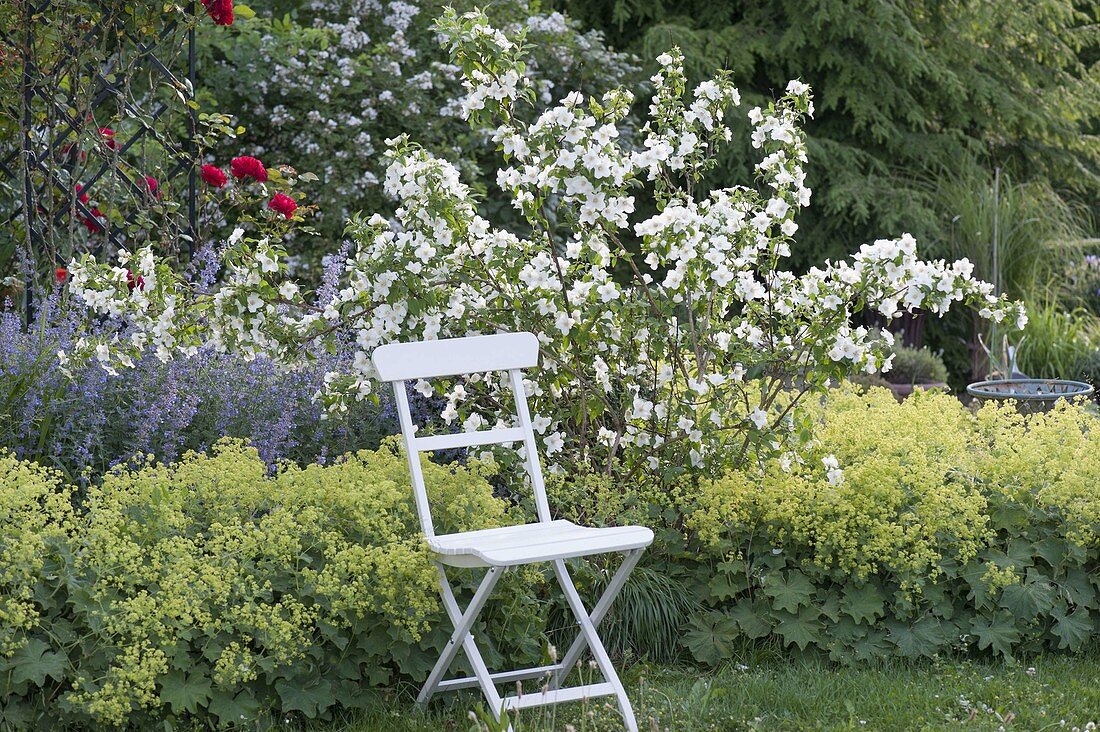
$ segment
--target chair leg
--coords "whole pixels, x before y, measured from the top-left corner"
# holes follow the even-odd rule
[[[627,579],[640,559],[643,551],[641,548],[626,553],[622,563],[611,579],[604,592],[589,615],[591,622],[594,627],[600,624],[625,584]],[[549,682],[549,688],[558,688],[564,681],[579,660],[587,646],[586,639],[584,633],[578,633],[574,641],[562,658],[562,667]]]
[[[448,643],[417,697],[417,704],[425,704],[438,689],[439,684],[457,653],[460,643],[470,663],[492,713],[499,721],[503,706],[503,702],[494,685],[490,674],[470,631],[477,617],[495,586],[508,568],[492,567],[486,573],[465,612],[461,611],[449,582],[443,564],[435,563],[440,576],[441,593],[444,606],[455,628]]]
[[[638,728],[634,713],[623,685],[602,642],[598,636],[592,619],[596,611],[590,614],[585,608],[566,567],[564,560],[553,560],[554,569],[567,600],[578,622],[585,644],[589,647],[604,678],[614,689],[625,727],[630,732],[637,732]],[[612,582],[618,579],[617,593],[625,579],[625,574],[620,580],[617,572]],[[633,566],[638,558],[628,556],[624,563]],[[610,605],[609,601],[602,610],[604,614]],[[610,585],[605,595],[612,591]],[[575,653],[579,657],[580,650]],[[570,654],[575,650],[571,647]],[[574,647],[578,646],[575,640]]]

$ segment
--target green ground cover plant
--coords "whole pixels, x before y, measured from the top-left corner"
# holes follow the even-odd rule
[[[831,392],[816,434],[822,450],[798,467],[769,466],[763,475],[737,471],[701,486],[694,508],[687,511],[687,524],[711,559],[711,572],[698,575],[711,611],[691,620],[684,640],[698,660],[719,663],[735,638],[779,636],[787,646],[819,648],[837,660],[855,661],[884,656],[922,657],[953,649],[971,649],[1010,658],[1047,648],[1080,650],[1097,628],[1100,449],[1100,421],[1091,407],[1065,404],[1049,413],[1023,417],[1010,406],[989,406],[974,414],[949,395],[920,393],[899,406],[888,392],[876,390]]]
[[[361,452],[334,466],[288,467],[271,479],[256,451],[238,442],[223,441],[210,456],[191,454],[176,464],[113,471],[79,497],[53,471],[3,456],[0,464],[0,727],[105,728],[199,722],[219,727],[284,714],[315,717],[333,707],[357,707],[366,687],[425,676],[438,647],[446,642],[432,569],[409,502],[405,461],[390,444],[375,452]],[[495,499],[480,467],[427,465],[441,522],[451,531],[507,523],[506,504]],[[494,649],[527,642],[531,603],[495,615]],[[525,598],[524,577],[512,577],[508,589]]]
[[[816,405],[815,446],[802,464],[730,472],[715,480],[640,484],[627,490],[601,473],[551,484],[551,501],[565,516],[589,523],[642,522],[657,529],[658,540],[605,623],[619,658],[724,668],[764,651],[855,669],[840,675],[876,674],[875,664],[937,663],[952,657],[1027,665],[1046,654],[1087,651],[1100,619],[1100,417],[1088,406],[1065,404],[1049,414],[1019,415],[1012,408],[988,406],[973,414],[947,394],[919,393],[899,404],[887,390],[843,388]],[[239,442],[224,441],[209,455],[189,455],[176,464],[117,468],[89,488],[70,489],[56,472],[5,456],[0,459],[0,685],[0,720],[10,726],[140,727],[167,722],[172,728],[339,718],[361,707],[368,716],[422,680],[447,635],[425,546],[416,528],[404,461],[392,442],[328,466],[285,466],[273,476],[255,451]],[[488,640],[489,660],[540,663],[570,639],[563,613],[538,569],[509,575],[478,633]],[[501,499],[491,464],[426,464],[428,486],[435,493],[441,531],[478,528],[530,518],[522,490]],[[589,596],[607,581],[607,566],[578,562],[577,585]],[[672,693],[707,697],[671,676]]]

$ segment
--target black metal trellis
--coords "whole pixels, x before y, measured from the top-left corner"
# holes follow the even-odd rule
[[[22,190],[20,198],[3,218],[8,225],[22,217],[32,256],[37,258],[47,251],[44,228],[48,225],[64,226],[73,215],[102,224],[102,235],[93,247],[99,249],[109,242],[116,247],[123,245],[122,232],[142,213],[139,207],[125,215],[123,228],[97,218],[94,211],[58,176],[52,174],[67,151],[77,150],[77,156],[85,154],[80,148],[80,136],[89,121],[74,112],[79,109],[73,96],[78,85],[70,84],[68,105],[46,83],[66,67],[79,63],[79,47],[101,33],[112,33],[118,44],[106,61],[83,63],[77,72],[91,83],[92,95],[83,111],[89,116],[104,105],[115,104],[138,126],[125,140],[114,140],[97,164],[88,166],[79,183],[82,194],[90,194],[107,175],[120,181],[123,188],[140,202],[150,192],[144,181],[127,172],[123,164],[127,152],[147,139],[155,140],[168,158],[158,184],[185,179],[186,232],[190,240],[186,249],[189,254],[197,235],[197,117],[188,103],[187,130],[184,140],[175,140],[156,125],[174,106],[150,93],[147,99],[150,109],[140,109],[124,93],[125,81],[113,72],[124,67],[123,55],[133,64],[132,68],[153,73],[186,103],[194,100],[196,75],[195,31],[192,25],[186,33],[186,70],[173,70],[158,54],[160,48],[179,31],[178,21],[172,19],[150,39],[137,38],[119,13],[111,13],[107,2],[97,3],[106,25],[91,25],[77,41],[65,41],[56,66],[41,69],[35,55],[35,19],[49,13],[56,0],[27,0],[24,27],[8,32],[0,28],[0,39],[7,47],[20,49],[22,67],[22,128],[19,143],[0,160],[0,175]],[[28,132],[36,124],[50,132],[40,138]],[[35,109],[45,111],[46,123],[36,122]],[[29,308],[32,288],[28,282],[26,295]]]

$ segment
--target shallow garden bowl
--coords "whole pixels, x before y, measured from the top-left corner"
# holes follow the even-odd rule
[[[1029,412],[1041,412],[1050,410],[1059,399],[1071,399],[1091,396],[1095,389],[1087,383],[1070,380],[1013,378],[1015,379],[992,380],[973,383],[967,386],[967,392],[976,399],[985,400],[1016,400],[1019,410]]]

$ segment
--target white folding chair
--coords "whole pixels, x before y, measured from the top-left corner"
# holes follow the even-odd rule
[[[648,528],[635,526],[591,528],[551,517],[520,369],[537,365],[539,341],[529,332],[385,345],[375,349],[372,359],[381,380],[392,384],[412,482],[417,512],[439,573],[443,603],[455,630],[417,698],[423,705],[438,691],[480,687],[496,719],[505,711],[611,695],[615,696],[627,730],[638,730],[627,694],[596,631],[654,533]],[[533,488],[538,519],[537,523],[435,536],[418,453],[518,441],[525,447],[527,473]],[[549,561],[579,626],[579,634],[559,662],[549,666],[489,673],[471,632],[477,617],[498,581],[512,567]],[[492,372],[508,370],[517,411],[517,426],[444,435],[417,437],[407,398],[405,381]],[[587,611],[564,563],[568,558],[620,552],[625,558],[591,612]],[[467,608],[461,611],[447,577],[445,567],[482,567],[488,569]],[[560,686],[588,647],[605,681],[567,688]],[[544,688],[527,693],[501,697],[495,685],[542,677],[548,679]],[[461,645],[475,676],[443,680]]]

